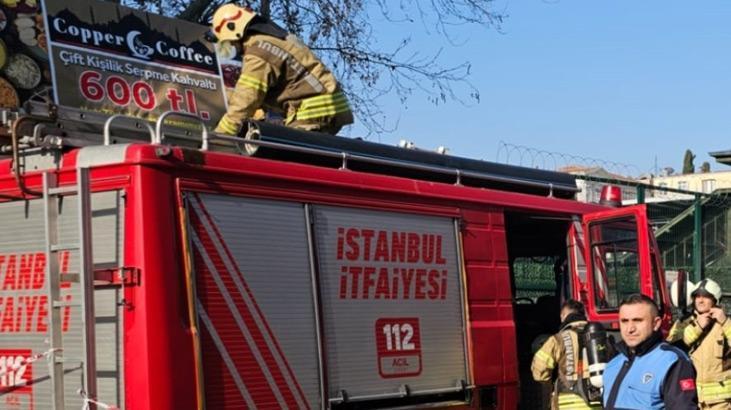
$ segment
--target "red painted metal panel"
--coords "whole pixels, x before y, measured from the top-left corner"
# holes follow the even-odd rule
[[[481,265],[472,263],[467,266],[468,278],[470,279],[468,289],[468,299],[471,301],[481,301],[508,300],[512,298],[510,284],[508,266]],[[504,318],[497,318],[497,314],[490,313],[489,319],[504,320]],[[473,312],[473,318],[480,320],[487,319],[486,317],[476,316],[477,312]]]
[[[463,211],[463,249],[468,288],[468,301],[470,312],[470,330],[475,384],[479,386],[517,382],[518,378],[515,332],[512,309],[512,303],[503,212],[501,208],[489,208],[483,211],[467,209]]]
[[[504,225],[502,212],[497,212],[493,209],[489,208],[477,210],[469,208],[467,209],[462,209],[461,212],[462,217],[465,221],[469,221],[471,225],[492,226],[497,226]]]
[[[465,255],[470,255],[469,263],[488,263],[492,265],[495,260],[495,246],[499,247],[502,245],[494,243],[493,238],[493,233],[487,226],[473,226],[471,224],[463,228],[464,248]]]
[[[288,364],[265,317],[258,306],[255,298],[219,230],[197,195],[191,194],[196,206],[191,206],[188,214],[194,239],[193,255],[196,283],[196,309],[198,313],[202,338],[203,365],[206,407],[218,409],[265,408],[308,408],[307,401]],[[242,284],[245,293],[237,292],[237,281]]]
[[[519,386],[516,384],[511,384],[513,385],[501,386],[498,390],[498,408],[502,410],[515,409],[519,400]],[[538,407],[538,404],[533,404],[537,407]]]
[[[195,409],[197,401],[194,380],[195,371],[193,357],[192,338],[188,330],[183,272],[176,204],[177,195],[173,176],[150,168],[140,167],[124,167],[105,170],[110,173],[125,172],[132,178],[126,201],[125,253],[126,265],[138,268],[141,275],[141,286],[125,288],[125,297],[130,306],[125,312],[125,400],[127,409]]]
[[[231,312],[226,304],[224,295],[215,282],[214,275],[220,275],[226,289],[235,289],[235,285],[221,257],[205,231],[201,226],[201,222],[195,212],[191,212],[190,217],[193,230],[203,243],[203,250],[193,246],[193,261],[196,273],[196,296],[200,298],[201,305],[210,321],[210,326],[201,325],[202,344],[201,349],[205,358],[204,377],[206,384],[206,405],[219,409],[245,408],[250,407],[242,394],[238,390],[234,375],[238,375],[244,382],[254,404],[262,406],[277,407],[274,388],[267,383],[264,372],[255,359],[256,351],[245,343]],[[237,313],[243,317],[248,330],[256,328],[252,314],[246,310],[246,303],[240,296],[228,294],[239,309]],[[252,335],[257,346],[263,342],[263,335]],[[228,359],[234,368],[233,373],[223,365]],[[204,257],[209,258],[214,266],[209,269],[204,261]],[[219,351],[222,342],[224,351]],[[273,360],[270,354],[267,359]],[[215,338],[221,340],[216,343]]]

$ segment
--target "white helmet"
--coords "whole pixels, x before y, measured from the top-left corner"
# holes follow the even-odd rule
[[[694,298],[697,296],[704,295],[714,297],[717,304],[720,300],[722,295],[722,291],[720,285],[712,279],[702,279],[695,287],[690,296]]]
[[[686,281],[686,287],[685,285],[686,293],[686,306],[679,306],[680,300],[679,289],[679,285],[678,280],[672,281],[670,292],[671,297],[671,301],[674,306],[678,308],[683,308],[691,306],[693,303],[693,299],[690,293],[695,289],[695,285],[691,281]]]
[[[251,9],[238,6],[234,4],[224,4],[215,11],[212,19],[211,30],[208,34],[209,41],[233,41],[242,39],[247,28],[256,15]]]

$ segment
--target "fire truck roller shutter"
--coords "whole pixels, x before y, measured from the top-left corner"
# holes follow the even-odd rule
[[[0,403],[13,403],[13,408],[51,409],[51,385],[46,357],[27,363],[22,360],[48,351],[49,324],[48,285],[46,278],[44,208],[43,199],[0,203],[0,224],[6,234],[0,236],[0,372],[4,373],[0,380]],[[98,398],[103,402],[124,407],[122,327],[120,302],[122,295],[118,289],[95,290],[97,373]],[[124,215],[120,191],[97,192],[92,195],[92,223],[94,263],[115,266],[123,266],[122,253]],[[82,408],[83,402],[77,391],[81,386],[82,336],[81,313],[77,305],[62,310],[63,355],[66,360],[64,386],[66,408]],[[77,243],[79,238],[77,196],[66,196],[59,210],[59,243]],[[79,250],[61,251],[60,268],[62,273],[79,272]],[[61,285],[61,298],[75,304],[80,302],[81,295],[79,283],[66,283]],[[8,373],[8,365],[21,364],[20,368]]]
[[[462,382],[469,383],[465,355],[460,271],[454,221],[450,218],[329,206],[314,206],[314,215],[325,338],[329,400],[338,400],[343,392],[353,401],[397,396],[405,384],[410,394],[417,395],[453,388]]]
[[[195,300],[200,334],[206,409],[268,408],[321,408],[320,379],[314,304],[304,204],[188,192],[185,196],[189,226],[189,237],[195,276]]]

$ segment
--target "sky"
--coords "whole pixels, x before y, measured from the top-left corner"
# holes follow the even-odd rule
[[[395,132],[369,136],[371,140],[393,145],[404,138],[427,150],[445,144],[453,155],[553,169],[555,164],[604,165],[608,170],[635,176],[654,172],[668,166],[680,172],[685,149],[691,149],[696,155],[695,166],[709,160],[713,171],[731,170],[728,166],[717,164],[708,152],[731,149],[731,1],[709,0],[700,2],[676,1],[496,0],[496,10],[508,15],[500,30],[481,27],[460,27],[456,33],[458,47],[440,38],[435,31],[419,22],[393,24],[374,18],[376,44],[389,46],[394,39],[412,35],[413,45],[427,53],[443,47],[443,63],[469,61],[472,65],[470,81],[479,91],[481,99],[466,106],[455,102],[435,106],[421,94],[414,94],[404,106],[394,96],[381,101],[392,122],[399,124]],[[347,133],[353,137],[367,134],[367,130],[358,121]]]

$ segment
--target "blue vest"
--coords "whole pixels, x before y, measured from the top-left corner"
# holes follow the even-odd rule
[[[663,385],[666,375],[670,369],[685,353],[663,342],[658,344],[650,351],[640,356],[635,356],[631,363],[626,355],[620,352],[607,365],[604,371],[603,378],[604,385],[603,402],[606,407],[615,382],[626,362],[630,368],[622,379],[614,405],[614,409],[665,409],[662,395]]]

